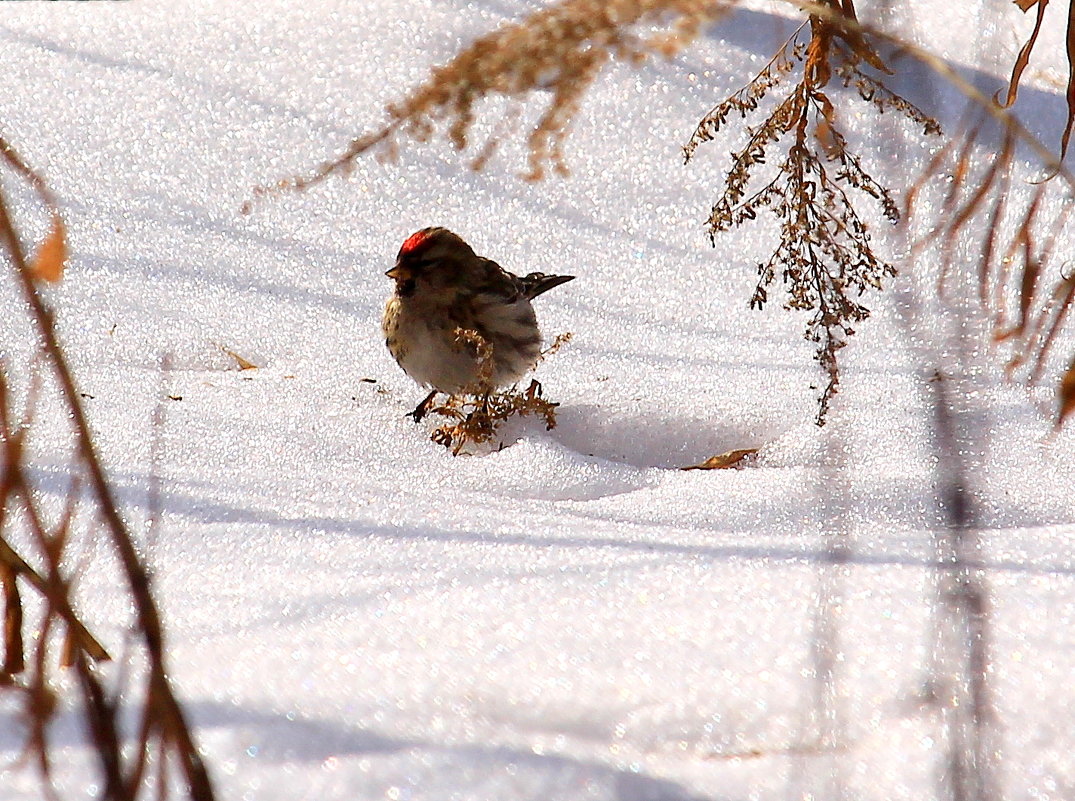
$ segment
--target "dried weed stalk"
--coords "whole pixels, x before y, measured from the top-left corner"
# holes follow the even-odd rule
[[[15,284],[21,289],[23,304],[6,314],[28,313],[40,350],[38,361],[52,371],[70,422],[71,477],[59,521],[49,524],[44,499],[30,478],[26,447],[35,430],[34,401],[45,384],[31,381],[26,412],[16,413],[12,381],[16,365],[0,361],[0,579],[4,603],[4,660],[0,677],[0,694],[20,698],[26,728],[25,751],[40,773],[44,797],[55,798],[49,727],[60,705],[55,663],[68,667],[74,673],[74,693],[100,773],[100,797],[120,801],[145,797],[154,786],[158,798],[166,797],[172,784],[165,772],[174,768],[190,799],[212,801],[213,788],[166,672],[163,626],[146,571],[120,513],[98,457],[75,384],[53,326],[53,317],[34,282],[59,279],[65,254],[63,226],[55,204],[40,178],[0,139],[0,161],[33,187],[52,217],[52,231],[33,260],[27,254],[0,192],[0,244]],[[107,538],[121,575],[102,579],[122,582],[135,615],[132,637],[146,666],[134,684],[117,694],[106,688],[113,683],[99,664],[110,657],[88,628],[73,598],[73,589],[82,572],[71,565],[77,541],[89,536]],[[120,722],[131,717],[138,723],[137,741],[130,742]],[[42,598],[28,616],[22,593],[28,588]],[[35,375],[37,363],[24,366],[26,375]],[[153,760],[157,763],[155,777],[146,775]],[[29,540],[22,553],[13,543]]]
[[[474,385],[468,388],[469,393],[474,394],[487,392],[491,383],[494,366],[493,351],[492,344],[477,330],[458,327],[453,330],[455,347],[460,351],[464,351],[478,363]]]
[[[272,186],[255,189],[257,196],[288,189],[305,189],[336,173],[348,171],[358,157],[373,150],[390,157],[395,154],[401,136],[427,142],[443,123],[450,142],[461,151],[469,146],[476,104],[485,97],[502,96],[516,102],[495,128],[496,133],[479,147],[472,166],[480,169],[494,152],[500,138],[517,128],[519,101],[536,90],[549,94],[549,103],[526,139],[530,152],[528,178],[540,180],[550,165],[556,173],[567,174],[563,150],[569,127],[582,98],[603,67],[614,57],[637,65],[653,54],[670,57],[695,38],[700,30],[722,12],[728,4],[710,0],[565,0],[535,12],[520,23],[505,25],[472,43],[448,63],[433,70],[430,78],[398,103],[387,107],[388,122],[379,129],[353,140],[345,152],[308,175],[287,178]],[[662,33],[642,35],[639,27],[663,26]]]
[[[1018,54],[1014,63],[1006,96],[1000,106],[1005,109],[1011,107],[1016,100],[1023,73],[1030,59],[1043,23],[1049,0],[1013,0],[1024,13],[1036,7],[1036,19],[1032,33]],[[1066,32],[1068,72],[1066,88],[1067,117],[1061,137],[1059,161],[1063,161],[1067,153],[1073,128],[1075,128],[1075,2],[1069,1]]]
[[[884,217],[895,224],[901,215],[889,191],[868,173],[840,130],[835,106],[826,90],[835,74],[880,112],[898,111],[932,135],[941,132],[937,122],[860,68],[864,61],[877,70],[889,72],[858,27],[845,24],[856,21],[851,1],[832,2],[833,16],[811,15],[749,83],[718,105],[703,118],[683,151],[688,162],[699,145],[712,140],[726,127],[729,117],[744,119],[758,109],[763,99],[796,72],[800,79],[761,124],[747,127],[748,143],[732,155],[732,166],[726,176],[724,191],[712,209],[708,222],[710,238],[755,219],[766,209],[780,220],[779,242],[770,257],[757,265],[758,280],[749,305],[760,310],[769,299],[769,292],[779,273],[786,293],[785,308],[811,312],[805,336],[817,345],[815,356],[828,380],[819,398],[818,425],[823,424],[840,379],[837,354],[870,311],[858,300],[868,289],[881,289],[884,280],[895,275],[895,267],[875,256],[869,231],[847,190],[854,190],[878,205]],[[750,195],[746,192],[774,148],[788,141],[773,177]]]
[[[1003,130],[1001,147],[994,149],[989,140],[995,133],[981,118],[939,152],[908,192],[904,207],[911,223],[919,196],[938,173],[949,177],[940,205],[939,224],[925,223],[926,232],[913,242],[911,259],[930,249],[939,263],[937,290],[942,297],[953,294],[953,287],[972,286],[974,298],[987,315],[995,342],[1005,345],[1008,355],[1006,370],[1009,377],[1032,385],[1041,382],[1049,369],[1049,358],[1063,331],[1070,331],[1070,311],[1075,302],[1075,274],[1066,245],[1071,239],[1072,194],[1075,186],[1069,173],[1059,169],[1050,181],[1037,182],[1025,200],[1010,192],[1019,168],[1016,157],[1019,135],[1011,126]],[[1075,360],[1061,373],[1056,421],[1059,426],[1075,409]],[[982,150],[995,154],[988,162],[979,158]],[[976,254],[968,266],[966,252]]]
[[[938,56],[881,31],[849,21],[845,24],[889,45],[929,67],[967,97],[968,112],[957,133],[935,154],[916,181],[910,181],[902,209],[912,230],[920,226],[925,231],[914,241],[909,261],[913,264],[923,251],[931,248],[939,257],[938,294],[949,295],[952,286],[976,285],[975,297],[990,318],[995,341],[1009,346],[1008,375],[1034,385],[1052,372],[1048,361],[1063,331],[1071,332],[1071,308],[1075,300],[1075,270],[1066,258],[1075,175],[1063,165],[1075,119],[1075,0],[1068,3],[1067,40],[1068,79],[1066,90],[1068,114],[1060,140],[1059,156],[1047,149],[1008,109],[1016,100],[1019,83],[1041,29],[1047,0],[1016,0],[1024,12],[1037,6],[1037,19],[1033,33],[1017,57],[1003,103],[984,95]],[[1075,353],[1058,377],[1057,427],[1075,411]],[[1011,190],[1015,181],[1026,181],[1020,160],[1029,152],[1045,172],[1027,201],[1019,200]],[[921,199],[929,185],[946,184],[941,202],[930,206],[929,218],[921,220]],[[831,19],[835,11],[816,3],[805,6],[812,12]],[[956,282],[957,275],[970,281]]]

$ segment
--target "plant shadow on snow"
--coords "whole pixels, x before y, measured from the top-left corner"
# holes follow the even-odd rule
[[[777,433],[775,429],[763,431],[758,429],[719,425],[703,418],[684,418],[680,412],[665,416],[654,410],[630,416],[619,415],[612,417],[607,411],[596,405],[564,405],[557,410],[557,426],[545,435],[582,455],[644,468],[678,469],[699,463],[712,456],[734,449],[759,446]]]
[[[277,282],[261,279],[249,272],[207,271],[201,265],[179,266],[175,264],[162,265],[159,260],[147,257],[125,256],[122,260],[104,255],[83,254],[79,263],[79,268],[89,274],[108,272],[120,275],[136,274],[153,282],[166,281],[193,285],[211,284],[223,290],[275,300],[286,299],[306,308],[341,313],[359,319],[368,316],[373,308],[380,304],[380,298],[375,302],[360,297],[354,298],[348,293],[333,294],[291,282]],[[218,233],[269,251],[280,252],[272,238],[253,234],[214,220],[208,215],[180,220],[178,215],[165,215],[157,213],[158,221],[173,228],[188,228],[193,236],[197,231]],[[373,255],[341,252],[319,261],[332,264],[361,263],[375,265],[379,263]],[[329,251],[318,247],[318,252],[308,248],[294,254],[296,269],[316,259],[310,254]]]
[[[791,495],[778,502],[766,498],[747,505],[739,501],[736,507],[684,509],[690,520],[671,519],[655,511],[652,517],[578,509],[572,514],[598,524],[614,523],[622,526],[622,533],[613,537],[595,534],[555,535],[535,532],[520,534],[468,527],[461,530],[336,517],[286,514],[281,511],[219,499],[220,484],[186,482],[187,492],[180,491],[175,481],[159,498],[160,512],[209,525],[232,523],[253,524],[301,534],[329,534],[398,541],[404,539],[448,543],[474,543],[571,550],[604,548],[613,552],[672,555],[721,561],[740,560],[828,564],[832,558],[826,544],[810,534],[813,525],[840,518],[869,521],[874,527],[889,527],[893,537],[870,542],[870,552],[858,551],[848,554],[847,565],[931,568],[937,565],[930,540],[922,532],[942,527],[931,491],[913,482],[895,480],[876,485],[855,498],[831,498],[817,508],[815,518],[803,517],[804,497]],[[1031,575],[1075,575],[1075,568],[1068,553],[1056,553],[1052,559],[989,554],[987,550],[979,564],[985,570]],[[689,523],[693,526],[711,526],[723,531],[780,535],[780,541],[752,542],[748,536],[740,543],[725,545],[672,541],[653,530]],[[1065,515],[1039,515],[1038,511],[1016,507],[992,511],[1001,518],[986,521],[985,530],[1015,525],[1024,528],[1070,523],[1073,519],[1070,508]],[[113,476],[115,492],[122,508],[146,510],[145,475]],[[60,492],[68,479],[62,471],[27,471],[39,491]],[[921,554],[909,553],[910,539],[921,540]],[[248,491],[230,493],[229,498],[251,497]],[[816,501],[816,496],[808,485],[802,491]]]
[[[519,773],[529,774],[535,790],[534,798],[544,798],[550,788],[589,786],[606,790],[599,797],[614,801],[702,801],[673,781],[650,777],[638,772],[556,754],[536,754],[532,750],[479,744],[447,745],[432,741],[388,737],[366,729],[358,729],[331,721],[296,717],[288,714],[256,711],[226,704],[194,702],[187,705],[193,722],[199,729],[214,728],[234,729],[242,740],[243,753],[256,753],[256,758],[272,762],[314,762],[375,754],[399,756],[405,765],[395,766],[381,780],[391,784],[401,768],[419,780],[414,789],[420,793],[423,775],[441,787],[446,779],[443,773],[454,773],[451,782],[453,787],[469,782],[479,787],[486,787],[492,777],[513,776],[512,788],[517,792],[527,782],[518,782]],[[371,783],[377,784],[377,765],[363,772],[369,774]]]
[[[184,707],[200,738],[224,736],[230,739],[212,749],[218,763],[231,759],[245,766],[297,763],[332,763],[353,793],[355,778],[361,778],[371,797],[383,797],[383,790],[398,783],[399,775],[406,775],[420,794],[428,782],[432,791],[448,782],[456,789],[470,785],[479,791],[503,782],[517,799],[572,798],[579,787],[590,788],[586,796],[611,801],[703,801],[674,781],[647,776],[643,773],[559,754],[537,754],[530,749],[474,744],[448,745],[431,741],[397,738],[331,721],[299,717],[292,713],[254,710],[230,703],[191,700]],[[49,727],[50,741],[55,748],[77,748],[85,744],[85,734],[76,715],[67,711],[57,714]],[[0,712],[0,758],[17,759],[24,745],[16,735],[22,726],[18,714]],[[353,758],[358,776],[345,770]]]
[[[251,92],[247,86],[238,81],[216,82],[199,78],[199,73],[151,64],[145,61],[131,58],[118,59],[104,52],[92,51],[23,30],[5,28],[0,33],[0,39],[59,55],[86,66],[138,74],[146,78],[156,78],[184,88],[190,96],[192,87],[209,97],[228,97],[274,116],[287,120],[301,119],[318,129],[322,135],[334,139],[353,137],[353,131],[326,123],[323,118],[297,106],[266,99]]]

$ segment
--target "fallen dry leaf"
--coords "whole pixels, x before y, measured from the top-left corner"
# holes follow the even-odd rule
[[[222,351],[236,361],[241,371],[244,370],[258,369],[260,366],[248,360],[226,347],[220,346]]]
[[[746,448],[731,450],[712,457],[699,464],[691,466],[680,468],[682,470],[702,470],[725,469],[733,467],[740,467],[743,460],[747,457],[756,454],[758,450],[757,448]]]
[[[62,221],[58,215],[53,213],[50,232],[36,253],[32,262],[29,267],[30,274],[35,280],[56,283],[62,278],[63,271],[67,257],[67,250],[65,242],[65,231]]]

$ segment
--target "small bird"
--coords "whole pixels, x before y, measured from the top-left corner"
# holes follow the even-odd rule
[[[402,369],[418,383],[434,389],[410,414],[417,423],[426,413],[437,393],[486,395],[497,388],[513,384],[535,364],[541,352],[541,337],[531,299],[575,277],[562,275],[546,275],[536,271],[521,278],[503,269],[494,261],[477,255],[462,238],[443,227],[429,227],[412,234],[401,246],[394,267],[385,273],[395,281],[395,290],[384,311],[382,327],[388,349]]]

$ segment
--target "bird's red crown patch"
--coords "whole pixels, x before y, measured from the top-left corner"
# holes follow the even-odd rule
[[[421,247],[429,237],[428,231],[422,230],[411,235],[402,245],[400,251],[400,255],[409,254]]]

